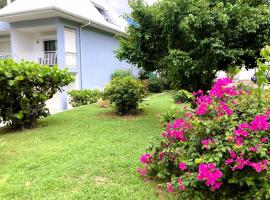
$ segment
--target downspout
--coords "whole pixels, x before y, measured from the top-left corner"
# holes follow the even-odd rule
[[[83,74],[82,71],[82,48],[83,50],[82,45],[82,28],[90,25],[91,23],[90,19],[88,23],[83,25],[79,27],[79,31],[80,47],[80,56],[79,54],[80,58],[80,89],[84,89],[81,87],[83,86],[82,75]]]

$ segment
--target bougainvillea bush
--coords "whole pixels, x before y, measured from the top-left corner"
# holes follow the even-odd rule
[[[140,160],[143,165],[138,171],[141,175],[160,179],[165,183],[168,192],[179,194],[184,199],[266,199],[270,198],[270,175],[269,171],[270,147],[269,141],[270,127],[270,111],[267,107],[270,103],[263,99],[259,102],[257,96],[249,91],[241,90],[234,86],[229,78],[226,78],[217,80],[212,89],[206,95],[201,91],[195,92],[197,108],[193,110],[185,107],[181,112],[183,117],[174,120],[168,123],[165,130],[160,138],[152,141],[147,153],[141,156]]]

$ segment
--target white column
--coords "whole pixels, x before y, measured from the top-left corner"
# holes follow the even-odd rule
[[[7,5],[11,4],[11,0],[7,0]]]

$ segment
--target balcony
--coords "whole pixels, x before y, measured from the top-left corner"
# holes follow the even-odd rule
[[[20,61],[26,61],[38,63],[42,65],[46,65],[51,66],[57,65],[57,54],[55,51],[52,51],[48,52],[20,52],[12,54],[13,53],[0,53],[0,59],[7,59],[11,58],[19,62]]]

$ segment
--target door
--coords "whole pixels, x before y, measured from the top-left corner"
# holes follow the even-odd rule
[[[53,66],[57,64],[57,58],[56,54],[57,48],[57,41],[55,40],[47,40],[49,41],[44,41],[44,53],[43,58],[40,59],[40,64],[46,65]]]

